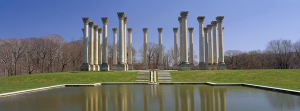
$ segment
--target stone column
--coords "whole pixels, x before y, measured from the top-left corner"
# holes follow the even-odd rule
[[[212,21],[211,24],[212,24],[213,34],[213,70],[217,70],[218,68],[218,59],[217,44],[217,30],[216,32],[217,21]]]
[[[100,26],[96,25],[94,27],[94,71],[100,71],[100,68],[98,62],[98,44],[99,46],[98,41],[98,33],[99,27]]]
[[[203,33],[203,24],[205,17],[206,16],[198,16],[197,19],[199,23],[199,68],[200,70],[204,70],[206,69],[206,65],[204,61],[204,43],[203,38],[204,40]]]
[[[205,40],[204,38],[205,52],[205,69],[207,69],[208,59],[208,31],[207,33],[208,29],[209,28],[205,27],[203,28],[204,32],[204,36]]]
[[[162,41],[162,32],[163,28],[158,28],[159,38],[159,58],[158,65],[158,69],[163,70],[164,70],[163,60],[163,56]]]
[[[181,63],[183,59],[181,58],[183,58],[182,51],[183,53],[182,49],[183,51],[182,46],[183,48],[182,43],[182,17],[178,17],[179,25],[179,34],[180,38],[179,36],[180,40],[179,43],[180,41],[180,50],[179,48],[180,53],[179,51],[180,55],[179,66],[181,66]],[[181,69],[181,68],[182,67],[178,68]]]
[[[113,56],[112,54],[113,58],[113,64],[111,68],[111,70],[118,70],[116,69],[117,67],[117,33],[118,29],[116,28],[112,28],[113,32]]]
[[[94,67],[95,69],[94,64],[94,44],[93,39],[94,41],[94,34],[93,33],[94,29],[93,31],[95,23],[93,22],[89,22],[90,33],[89,36],[90,34],[89,43],[89,62],[90,60],[89,64],[90,66],[90,70],[88,71],[94,71],[95,70]]]
[[[212,25],[207,25],[208,31],[207,29],[208,35],[208,61],[207,68],[208,70],[212,70],[213,61],[213,57],[212,44]]]
[[[224,56],[223,41],[223,36],[222,21],[223,23],[224,16],[219,16],[217,17],[216,18],[216,19],[218,23],[218,32],[219,48],[219,70],[224,70],[226,69],[226,65],[224,61]]]
[[[194,28],[188,28],[189,32],[189,58],[190,68],[191,70],[195,70],[195,68],[193,62],[193,32]]]
[[[124,19],[125,13],[123,12],[117,12],[117,13],[119,20],[119,54],[118,61],[117,70],[120,71],[126,71],[125,63],[124,58],[125,60],[124,56],[125,58],[124,53],[125,55],[124,48],[125,50],[124,46],[124,42],[125,44],[124,39]]]
[[[128,18],[126,17],[124,17],[124,30],[123,28],[124,32],[124,59],[126,72],[128,70],[128,66],[127,59],[128,59],[127,56],[127,36],[126,36],[127,22]]]
[[[88,56],[88,24],[90,20],[88,17],[83,17],[82,19],[84,24],[83,37],[83,62],[81,66],[81,71],[89,71]]]
[[[181,63],[181,70],[190,70],[190,66],[188,60],[188,53],[187,38],[187,21],[188,11],[184,11],[186,12],[181,12],[180,14],[182,18],[182,25],[181,23],[182,29],[181,27],[182,31],[182,35],[181,33],[182,37],[182,52],[183,58],[181,59],[183,59]]]
[[[177,50],[178,52],[177,46],[178,48],[177,42],[178,44],[177,39],[177,34],[178,28],[173,28],[174,34],[174,62],[173,69],[178,70],[178,61]]]
[[[143,48],[144,46],[143,57],[143,64],[142,69],[145,70],[149,69],[148,65],[147,56],[147,32],[148,28],[143,28],[144,36],[144,44]]]
[[[128,70],[133,70],[132,61],[132,28],[127,28],[128,32]]]
[[[99,28],[98,31],[98,36],[99,44],[98,53],[99,59],[98,57],[99,63],[98,62],[99,66],[99,68],[102,64],[102,33],[103,29],[101,28]]]
[[[103,24],[103,38],[102,53],[102,57],[103,55],[102,60],[102,64],[100,68],[101,71],[109,71],[109,66],[107,60],[108,60],[107,47],[107,24],[109,20],[110,19],[106,17],[102,17],[101,19]]]

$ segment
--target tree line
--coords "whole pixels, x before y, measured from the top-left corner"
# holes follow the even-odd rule
[[[73,40],[70,42],[66,42],[60,35],[54,34],[50,34],[39,38],[11,39],[0,40],[0,77],[11,76],[40,73],[62,72],[71,71],[79,71],[82,63],[83,49],[83,44],[82,40]],[[237,50],[229,50],[225,51],[225,62],[227,66],[227,69],[291,69],[300,68],[300,40],[294,43],[290,40],[271,40],[264,51],[258,50],[245,52]],[[149,69],[158,69],[159,45],[150,41],[147,45],[147,55]],[[166,70],[169,70],[173,69],[174,57],[174,48],[172,47],[168,49],[163,45],[163,62]],[[132,58],[134,69],[141,69],[143,58],[143,47],[140,47],[138,51],[133,47],[132,52],[133,57]],[[113,46],[112,43],[108,43],[108,64],[112,65]],[[194,65],[197,66],[198,62],[197,60],[198,56],[192,52],[194,56]],[[179,60],[179,54],[180,50],[179,49],[177,57]]]

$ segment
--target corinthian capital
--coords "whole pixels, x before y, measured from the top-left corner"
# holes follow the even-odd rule
[[[97,32],[100,27],[97,25],[95,25],[94,28],[94,30],[97,30]]]
[[[179,28],[173,28],[174,33],[177,33],[178,29]]]
[[[199,23],[203,23],[205,18],[205,16],[198,16],[197,19]]]
[[[208,28],[206,27],[203,28],[204,32],[207,32]]]
[[[212,25],[210,24],[208,24],[207,27],[208,30],[211,30],[212,29]]]
[[[101,34],[103,30],[104,29],[100,28],[98,29],[98,33],[100,33]]]
[[[217,26],[217,21],[212,21],[211,24],[213,27]]]
[[[124,17],[124,22],[126,25],[128,18],[127,17]]]
[[[194,28],[192,27],[190,27],[189,29],[188,27],[189,33],[193,33]]]
[[[132,28],[127,28],[128,32],[131,33],[132,32]]]
[[[147,33],[148,28],[143,28],[143,32],[146,33]]]
[[[116,28],[112,28],[113,32],[113,33],[117,33],[118,29]]]
[[[187,17],[188,15],[188,11],[181,11],[180,15],[183,17]]]
[[[120,19],[124,19],[125,15],[125,13],[123,12],[117,12],[117,14],[119,18]]]
[[[158,32],[161,33],[163,29],[164,28],[158,28]]]
[[[217,22],[222,23],[222,22],[224,18],[224,16],[217,16],[216,18]]]
[[[83,22],[86,24],[88,24],[90,20],[89,17],[82,17]]]
[[[181,24],[182,20],[182,17],[178,17],[178,20]]]
[[[89,27],[92,27],[93,28],[95,24],[94,22],[89,22]]]
[[[102,23],[104,24],[108,24],[106,23],[110,20],[109,19],[108,17],[101,17]]]

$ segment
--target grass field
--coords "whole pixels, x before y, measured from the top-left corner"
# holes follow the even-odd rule
[[[300,69],[271,69],[269,70],[202,70],[180,71],[170,71],[172,79],[171,83],[172,82],[203,82],[226,83],[246,83],[260,85],[282,88],[291,89],[300,91]],[[135,82],[136,72],[83,72],[78,71],[74,72],[68,72],[50,73],[38,74],[26,75],[7,77],[0,77],[0,94],[3,93],[23,90],[43,87],[62,84],[89,84],[103,82]]]
[[[171,71],[172,82],[204,82],[223,83],[244,83],[260,85],[275,87],[282,88],[291,89],[300,91],[300,69],[269,69],[267,70],[212,70],[202,70],[180,71]]]
[[[66,84],[90,84],[102,82],[135,82],[136,72],[111,72],[113,71],[105,72],[85,72],[77,71],[75,72],[68,72],[48,73],[38,74],[26,75],[7,77],[1,77],[0,80],[0,94],[3,93],[15,91],[24,90],[43,87],[55,85]]]

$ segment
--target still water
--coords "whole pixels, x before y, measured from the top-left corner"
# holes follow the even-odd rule
[[[300,96],[286,94],[244,87],[215,87],[204,85],[101,85],[103,86],[89,87],[71,87],[61,88],[31,93],[9,97],[3,98],[0,99],[0,111],[300,111]]]

